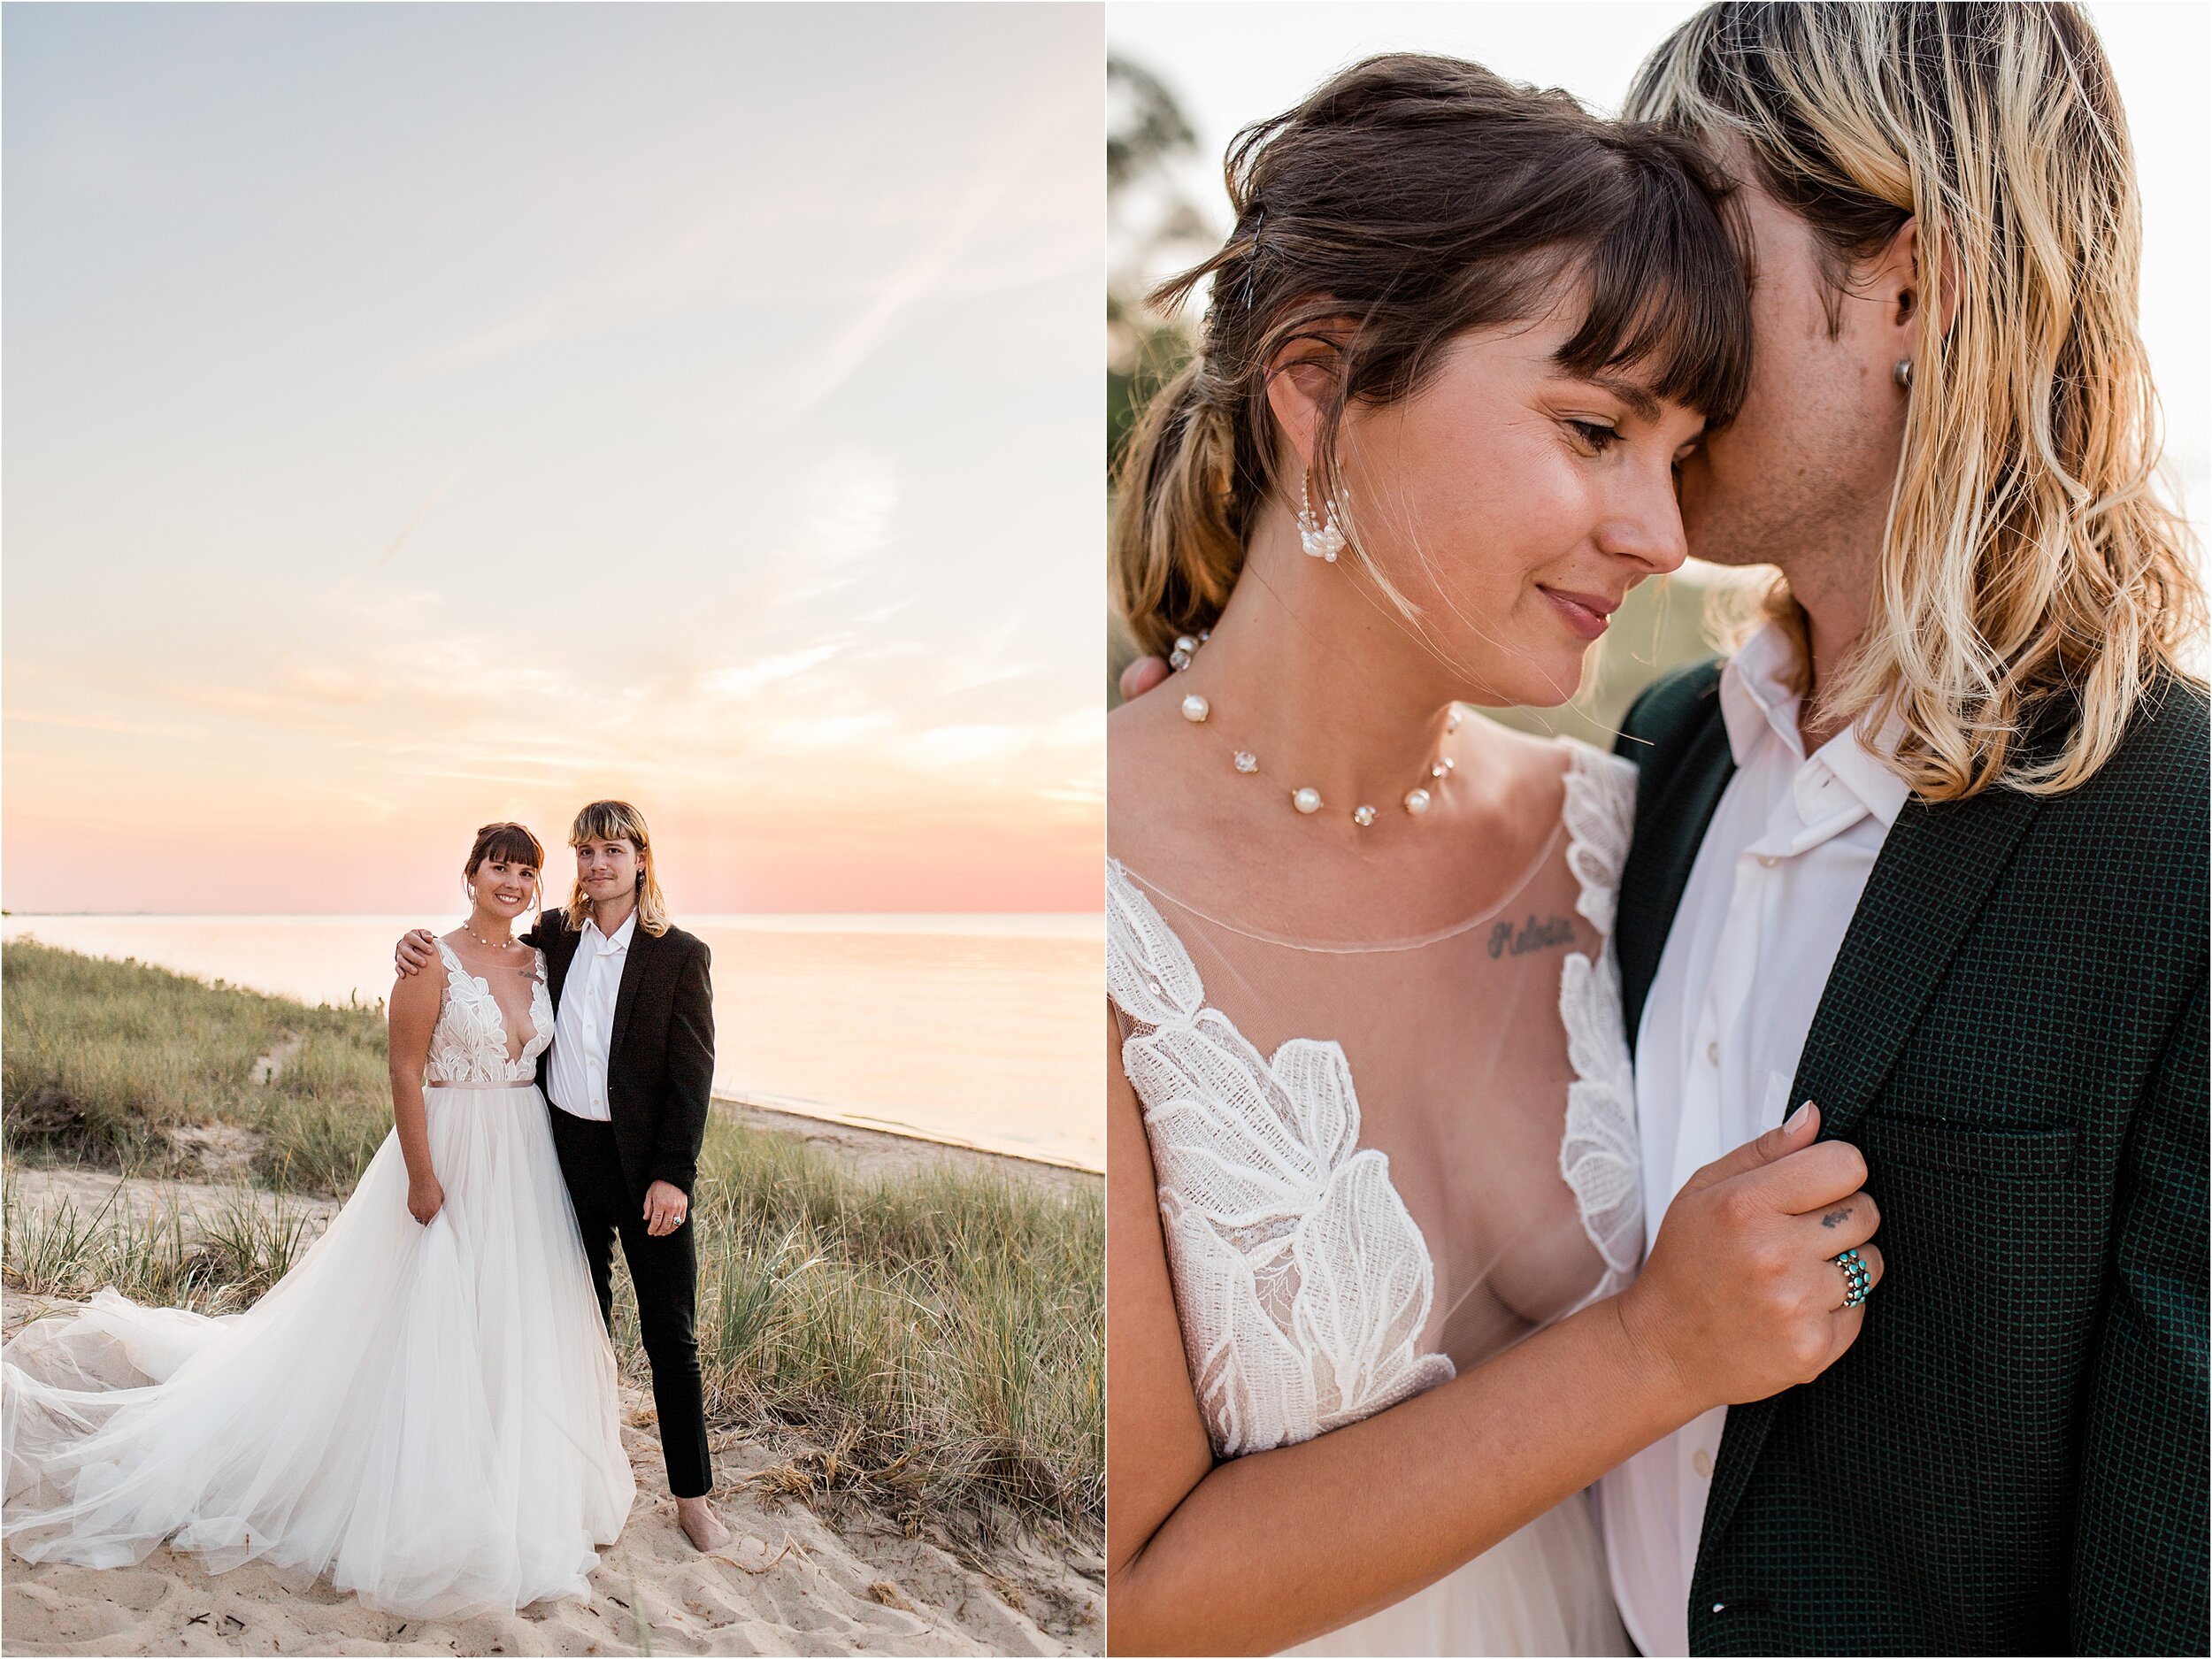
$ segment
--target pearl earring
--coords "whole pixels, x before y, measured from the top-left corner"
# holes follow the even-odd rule
[[[1912,361],[1909,358],[1898,361],[1893,369],[1893,378],[1900,389],[1909,394],[1912,388],[1913,371]]]
[[[1304,552],[1309,556],[1333,563],[1346,545],[1346,538],[1335,521],[1333,511],[1326,511],[1317,522],[1310,503],[1310,472],[1302,475],[1301,503],[1296,519]],[[1325,500],[1325,510],[1330,505]]]

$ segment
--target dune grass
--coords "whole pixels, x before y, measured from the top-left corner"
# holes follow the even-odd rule
[[[694,1217],[702,1229],[700,1341],[710,1417],[727,1421],[775,1420],[800,1432],[823,1454],[792,1465],[808,1488],[867,1495],[917,1522],[948,1496],[979,1515],[1103,1520],[1103,1200],[1094,1185],[1067,1195],[998,1177],[943,1171],[864,1182],[789,1138],[718,1121],[704,1148]]]
[[[795,1498],[864,1501],[914,1529],[932,1521],[988,1537],[1010,1524],[1041,1524],[1094,1537],[1103,1518],[1103,1204],[1095,1184],[1068,1192],[1000,1175],[944,1170],[885,1179],[860,1179],[800,1141],[717,1117],[710,1123],[693,1209],[702,1261],[698,1333],[711,1424],[791,1442],[772,1481]],[[194,1172],[178,1132],[218,1123],[253,1133],[255,1183],[269,1190],[346,1195],[389,1128],[382,1019],[376,1008],[324,1008],[21,941],[4,946],[4,1117],[10,1151],[159,1176]],[[305,1243],[304,1224],[241,1191],[188,1226],[173,1206],[141,1218],[120,1205],[97,1215],[19,1204],[11,1179],[4,1209],[5,1278],[19,1289],[79,1298],[106,1284],[139,1301],[219,1312],[246,1305],[278,1278]],[[616,1342],[627,1377],[648,1381],[626,1292],[618,1288]],[[287,1057],[273,1080],[257,1081],[257,1062],[274,1051]]]
[[[30,1294],[82,1300],[108,1286],[142,1304],[180,1307],[211,1315],[241,1311],[288,1272],[315,1236],[309,1215],[283,1206],[265,1207],[246,1187],[234,1188],[211,1209],[188,1210],[173,1200],[158,1199],[144,1217],[113,1201],[87,1210],[67,1197],[50,1206],[27,1206],[19,1201],[15,1173],[11,1167],[0,1189],[0,1255],[8,1284]]]
[[[129,961],[115,962],[19,940],[0,947],[0,974],[4,976],[4,1041],[0,1043],[0,1103],[10,1146],[147,1175],[193,1173],[174,1137],[179,1129],[210,1124],[238,1125],[260,1134],[256,1172],[266,1186],[345,1195],[390,1124],[381,1005],[313,1006]],[[259,1062],[273,1053],[285,1057],[269,1081],[257,1080]]]

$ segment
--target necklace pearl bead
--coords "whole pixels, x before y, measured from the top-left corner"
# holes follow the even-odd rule
[[[1312,524],[1310,507],[1301,512],[1301,530],[1310,533],[1306,551],[1333,562],[1345,543],[1341,533],[1332,523]],[[1170,657],[1177,670],[1187,668],[1195,651],[1209,637],[1202,630],[1196,636],[1180,635],[1174,642]],[[1292,805],[1303,817],[1320,812],[1325,803],[1319,791],[1309,785],[1291,791]],[[1194,692],[1181,699],[1180,710],[1185,719],[1196,725],[1207,722],[1211,706],[1205,697]],[[1426,813],[1432,803],[1429,789],[1417,787],[1402,797],[1403,809],[1413,817]],[[1248,775],[1260,772],[1259,757],[1252,751],[1240,749],[1233,751],[1233,764],[1237,772]],[[1363,829],[1372,826],[1379,815],[1371,804],[1361,803],[1350,814],[1355,825]],[[1440,757],[1431,764],[1430,777],[1440,780],[1455,770],[1451,757]],[[1448,712],[1447,730],[1456,731],[1462,723],[1462,711],[1455,706]]]

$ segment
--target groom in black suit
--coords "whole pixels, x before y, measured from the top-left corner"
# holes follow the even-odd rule
[[[1630,710],[1618,748],[1642,769],[1634,841],[1621,887],[1617,936],[1652,1215],[1677,1185],[1678,1148],[1724,1151],[1802,1100],[1865,1154],[1886,1271],[1855,1345],[1817,1380],[1663,1440],[1602,1483],[1608,1549],[1625,1620],[1652,1653],[2207,1653],[2208,722],[2205,687],[2176,662],[2201,593],[2182,534],[2144,490],[2145,373],[2134,332],[2134,189],[2117,99],[2094,31],[2072,5],[1839,4],[1710,5],[1646,63],[1626,111],[1698,134],[1739,180],[1759,355],[1744,410],[1682,472],[1685,529],[1700,557],[1782,568],[1767,627],[1736,657],[1663,678]],[[1930,254],[1916,204],[1981,244]],[[1847,697],[1869,664],[1902,701]]]
[[[671,923],[653,867],[651,841],[641,814],[626,802],[598,801],[581,810],[570,831],[578,878],[567,908],[545,911],[523,941],[543,951],[556,1017],[556,1039],[539,1062],[539,1083],[549,1103],[554,1138],[603,1316],[611,1326],[613,1244],[619,1239],[637,1301],[641,1343],[649,1361],[664,1464],[681,1525],[696,1548],[709,1552],[728,1542],[730,1533],[706,1502],[713,1482],[695,1340],[696,1258],[689,1209],[712,1089],[714,1042],[709,948]],[[401,942],[400,967],[409,973],[434,957],[428,934],[418,933]]]

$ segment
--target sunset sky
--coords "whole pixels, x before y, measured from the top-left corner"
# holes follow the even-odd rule
[[[583,800],[621,795],[645,808],[681,910],[1094,910],[1102,843],[1101,13],[1094,7],[7,7],[4,15],[4,902],[12,910],[409,911],[450,900],[475,826],[514,816],[555,842]]]

